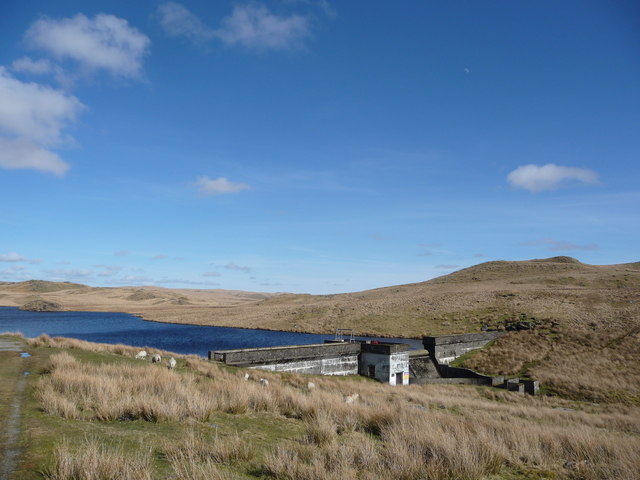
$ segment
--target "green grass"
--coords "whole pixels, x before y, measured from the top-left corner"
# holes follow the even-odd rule
[[[12,478],[23,480],[42,479],[45,472],[51,471],[54,463],[54,451],[64,438],[71,448],[80,448],[86,439],[122,447],[125,452],[138,450],[142,446],[151,447],[153,451],[155,478],[167,478],[170,473],[169,464],[163,454],[163,448],[168,443],[177,442],[190,430],[195,430],[198,436],[205,438],[238,434],[251,444],[253,453],[252,460],[234,466],[234,472],[243,476],[249,475],[261,465],[266,453],[274,444],[303,437],[304,427],[301,422],[266,412],[253,412],[235,415],[216,411],[207,423],[151,422],[141,420],[105,422],[99,421],[67,420],[57,416],[45,414],[33,395],[33,387],[42,376],[50,356],[63,350],[55,348],[27,348],[32,355],[29,359],[31,371],[21,418],[22,433],[20,442],[23,448],[21,459]],[[11,404],[14,383],[9,380],[17,377],[16,372],[22,368],[21,359],[16,352],[0,352],[0,396],[1,402],[0,415],[5,415],[6,405]],[[73,349],[67,351],[80,361],[90,363],[139,364],[139,360],[106,352],[95,352]]]

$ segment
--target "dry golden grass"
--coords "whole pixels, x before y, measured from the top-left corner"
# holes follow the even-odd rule
[[[524,317],[542,320],[546,328],[539,332],[510,334],[483,353],[468,360],[467,366],[484,372],[531,376],[556,393],[567,397],[601,402],[622,401],[640,405],[640,364],[638,334],[640,324],[640,263],[598,266],[583,264],[566,256],[551,259],[516,262],[488,262],[426,282],[338,295],[278,295],[212,290],[175,290],[147,287],[93,288],[75,284],[34,281],[0,285],[1,301],[7,305],[20,305],[35,295],[60,303],[72,310],[126,311],[157,321],[330,333],[336,328],[350,327],[362,334],[415,337],[441,334],[479,331],[482,324],[498,326],[505,320]],[[249,408],[239,403],[236,408]]]
[[[567,257],[556,257],[551,259],[514,262],[488,262],[425,282],[336,295],[271,294],[218,290],[167,289],[154,287],[93,288],[76,284],[31,281],[13,284],[0,284],[0,297],[3,305],[19,306],[35,296],[62,304],[64,308],[71,310],[130,312],[155,321],[329,333],[338,328],[353,328],[360,334],[412,337],[477,330],[481,323],[490,323],[522,313],[536,317],[556,320],[566,327],[581,330],[593,323],[606,329],[625,330],[629,320],[640,317],[640,303],[636,301],[640,292],[640,263],[598,266],[583,264]]]
[[[126,453],[119,447],[105,444],[94,439],[88,439],[77,449],[72,449],[65,440],[55,449],[55,463],[51,472],[44,473],[45,478],[49,480],[153,480],[152,464],[152,454],[150,450],[142,447],[133,453]]]
[[[505,471],[540,474],[557,478],[609,479],[634,479],[640,468],[640,408],[619,404],[595,405],[548,397],[536,398],[493,389],[439,385],[413,386],[397,388],[372,382],[329,378],[314,378],[316,389],[306,389],[308,377],[259,371],[259,376],[269,380],[269,387],[262,386],[255,378],[244,381],[244,370],[231,371],[200,359],[181,359],[183,365],[174,372],[156,365],[115,362],[104,364],[83,363],[64,352],[52,356],[48,374],[39,383],[36,390],[45,411],[68,418],[84,418],[98,421],[137,418],[149,421],[205,422],[214,411],[241,416],[267,412],[303,422],[307,435],[274,444],[260,468],[276,479],[360,479],[364,478],[435,479],[478,479]],[[164,449],[177,478],[228,478],[237,463],[254,459],[256,452],[238,436],[229,436],[212,441],[188,434],[182,443]],[[358,392],[359,400],[352,404],[344,403],[343,395]]]
[[[217,436],[212,439],[204,439],[191,429],[178,443],[169,443],[164,447],[163,452],[172,467],[176,480],[228,480],[234,477],[227,470],[223,470],[219,466],[232,464],[250,459],[252,454],[250,445],[237,435],[227,436]]]

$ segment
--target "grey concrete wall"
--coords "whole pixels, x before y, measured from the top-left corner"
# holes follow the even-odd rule
[[[491,341],[501,336],[503,332],[483,332],[478,333],[432,337],[423,337],[423,344],[433,358],[440,364],[448,364],[456,358],[470,351],[484,346]]]
[[[218,351],[209,351],[209,358],[217,361],[221,361],[229,365],[244,366],[248,366],[260,364],[283,363],[297,361],[309,361],[327,358],[334,358],[342,356],[357,356],[360,351],[360,343],[328,343],[326,344],[318,344],[287,346],[264,348],[230,350]]]
[[[427,383],[426,380],[431,379],[436,379],[440,378],[440,374],[437,368],[437,365],[430,355],[426,351],[422,351],[425,353],[419,354],[410,351],[409,355],[410,383]]]
[[[305,374],[338,375],[354,375],[358,374],[358,355],[343,356],[330,358],[321,358],[308,360],[283,362],[272,364],[252,366],[251,368],[271,371],[284,372],[289,372]]]
[[[476,384],[480,384],[494,386],[504,383],[504,376],[495,376],[484,375],[469,369],[454,367],[444,364],[440,364],[438,368],[442,378],[449,379],[459,379],[463,378],[470,379],[474,379]]]

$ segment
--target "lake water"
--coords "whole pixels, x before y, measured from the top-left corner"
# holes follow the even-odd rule
[[[183,354],[194,354],[206,357],[209,350],[216,350],[321,343],[328,339],[334,339],[333,335],[324,335],[235,328],[169,324],[146,321],[129,314],[104,312],[36,312],[22,311],[14,307],[0,307],[0,332],[11,332],[20,331],[27,337],[35,337],[43,333],[53,336],[60,336],[80,339],[98,343],[123,344],[142,347],[147,346]],[[357,337],[358,339],[396,341],[410,344],[412,349],[423,348],[420,340],[365,337]]]

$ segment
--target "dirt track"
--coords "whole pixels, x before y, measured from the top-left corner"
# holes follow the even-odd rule
[[[20,417],[26,388],[27,378],[26,368],[29,360],[28,358],[22,358],[16,354],[24,351],[24,343],[4,337],[0,337],[0,357],[4,365],[11,364],[10,372],[2,372],[11,376],[13,386],[12,392],[7,390],[9,401],[5,403],[10,407],[3,412],[2,431],[0,449],[0,479],[9,479],[15,469],[20,452],[19,442],[20,432]]]

